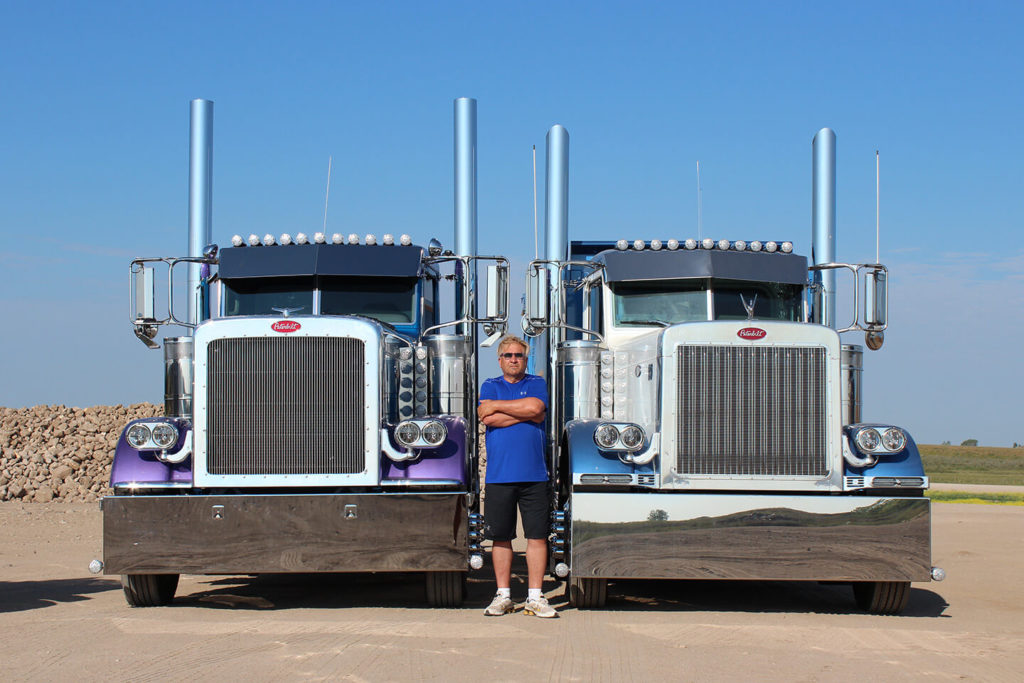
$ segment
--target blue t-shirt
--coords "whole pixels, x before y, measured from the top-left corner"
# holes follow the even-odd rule
[[[543,423],[522,422],[506,427],[486,427],[486,448],[487,454],[486,483],[535,482],[548,480],[545,451],[546,432]],[[527,374],[519,382],[510,383],[502,376],[488,379],[482,384],[479,396],[480,400],[515,400],[527,397],[539,398],[547,409],[548,399],[545,379],[535,375]]]

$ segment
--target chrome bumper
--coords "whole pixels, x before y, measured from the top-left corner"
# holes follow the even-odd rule
[[[156,573],[231,574],[388,571],[450,571],[467,569],[467,493],[446,494],[256,495],[189,496],[185,495],[138,496],[113,496],[103,499],[103,551],[106,574]]]
[[[930,581],[930,502],[927,498],[627,493],[574,493],[571,500],[570,570],[575,577],[707,579]]]

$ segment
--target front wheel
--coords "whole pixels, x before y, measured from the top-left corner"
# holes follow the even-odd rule
[[[432,607],[457,607],[461,605],[464,599],[465,592],[466,572],[456,571],[441,571],[437,572],[426,572],[425,577],[426,599],[428,605]]]
[[[568,583],[570,605],[580,609],[601,608],[605,606],[607,598],[607,579],[601,578],[583,578],[571,577]]]
[[[126,600],[131,607],[140,607],[163,606],[169,604],[173,599],[179,580],[179,574],[138,574],[134,575],[121,575],[121,580]]]
[[[905,581],[883,582],[857,582],[852,584],[855,599],[858,606],[863,610],[873,614],[888,615],[893,615],[901,613],[908,603],[910,594],[910,582]]]

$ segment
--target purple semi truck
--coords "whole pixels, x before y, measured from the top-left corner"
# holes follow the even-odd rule
[[[165,417],[132,421],[119,438],[112,469],[112,495],[103,499],[103,573],[121,575],[127,602],[134,606],[162,605],[172,601],[180,575],[340,572],[407,572],[425,576],[426,600],[433,606],[453,606],[462,602],[467,569],[482,566],[476,420],[477,326],[495,340],[507,325],[507,260],[476,255],[475,100],[455,100],[455,250],[446,250],[433,238],[426,248],[413,244],[410,236],[339,234],[233,236],[231,247],[220,249],[210,243],[212,102],[192,102],[189,257],[133,260],[133,323],[136,335],[153,349],[161,325],[183,325],[190,335],[164,338]],[[154,281],[157,270],[168,279],[166,316],[157,317]],[[487,271],[487,314],[477,316],[477,264]],[[175,297],[187,297],[189,317],[175,317]],[[188,269],[188,282],[175,284],[175,273]]]

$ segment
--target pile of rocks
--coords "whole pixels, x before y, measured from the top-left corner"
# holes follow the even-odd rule
[[[82,409],[60,405],[52,406],[44,405],[21,409],[0,408],[0,501],[17,500],[47,502],[53,500],[76,501],[94,501],[109,493],[110,468],[116,444],[122,430],[130,420],[161,415],[163,407],[149,403],[131,405],[97,406]]]

